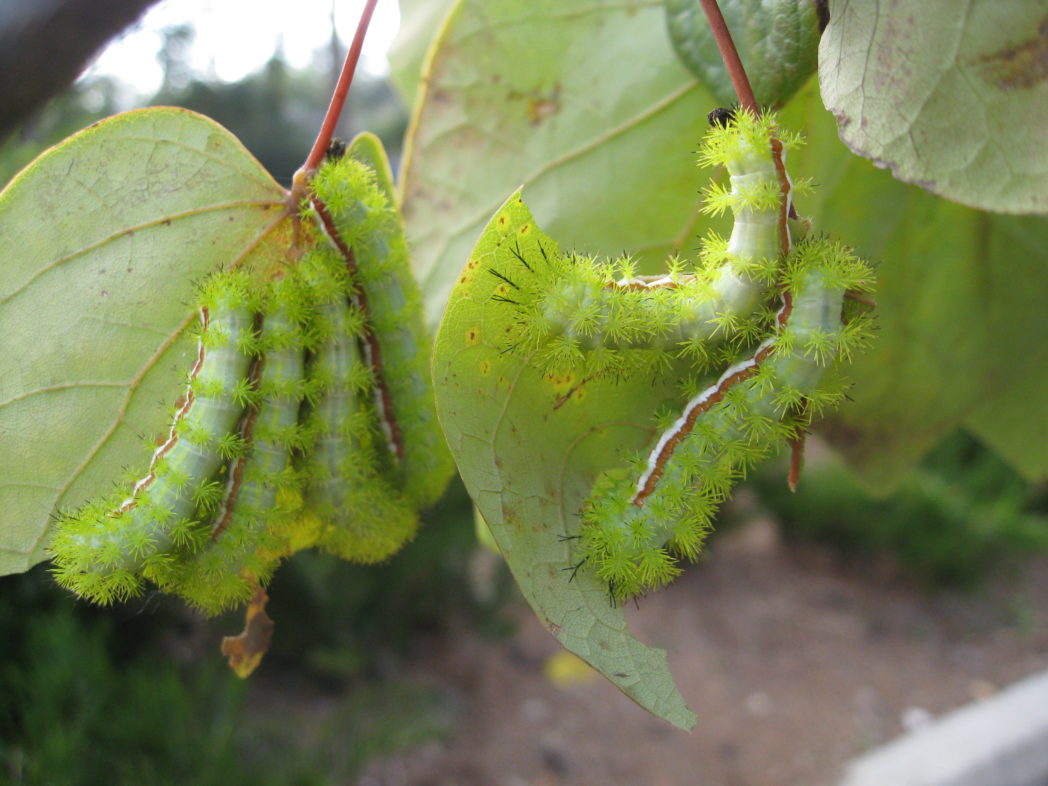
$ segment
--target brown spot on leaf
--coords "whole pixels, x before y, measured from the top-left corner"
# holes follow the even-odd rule
[[[1036,35],[1023,43],[1001,49],[978,58],[975,62],[985,78],[1003,90],[1030,89],[1048,80],[1048,16],[1044,16],[1040,24]]]
[[[479,343],[480,332],[478,327],[474,327],[467,330],[466,337],[467,342],[470,346],[474,346]]]

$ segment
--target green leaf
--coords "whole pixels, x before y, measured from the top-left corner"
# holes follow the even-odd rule
[[[501,281],[487,271],[493,259],[517,242],[539,244],[551,252],[557,244],[540,230],[517,192],[493,217],[457,282],[436,338],[433,365],[439,419],[464,481],[523,592],[545,626],[570,650],[587,661],[645,709],[685,729],[696,723],[671,679],[664,651],[647,647],[629,634],[622,609],[611,605],[606,585],[590,571],[573,572],[571,541],[565,539],[578,533],[578,513],[596,475],[620,451],[642,447],[651,435],[650,410],[678,392],[672,380],[654,384],[647,378],[618,382],[603,382],[545,375],[503,345],[516,312],[491,298]]]
[[[490,216],[516,187],[526,186],[529,203],[547,230],[565,246],[606,253],[626,251],[657,267],[671,250],[692,250],[699,222],[696,168],[693,153],[715,102],[677,60],[666,41],[662,4],[571,0],[463,0],[453,8],[433,49],[408,136],[401,178],[405,219],[430,318],[438,319],[460,268]]]
[[[777,107],[786,103],[816,70],[820,32],[819,3],[808,0],[720,0],[719,5],[759,105]],[[699,0],[665,0],[668,30],[677,54],[687,66],[709,89],[722,106],[732,106],[738,103],[737,96]]]
[[[166,430],[175,399],[181,394],[194,347],[185,330],[194,323],[194,285],[208,270],[235,265],[266,267],[280,263],[291,237],[283,190],[230,133],[210,120],[186,110],[163,108],[129,112],[98,123],[44,153],[18,175],[0,195],[0,328],[7,350],[0,358],[0,574],[23,571],[45,558],[48,526],[56,514],[110,489],[127,466],[141,471],[149,458],[148,442]]]
[[[999,212],[1020,213],[1048,212],[1048,146],[1044,145],[1048,115],[1048,4],[1045,0],[998,0],[960,4],[951,0],[912,0],[908,2],[878,3],[831,0],[829,21],[819,49],[819,74],[824,104],[837,116],[841,138],[853,151],[891,169],[897,179],[918,184],[937,194],[968,205]]]

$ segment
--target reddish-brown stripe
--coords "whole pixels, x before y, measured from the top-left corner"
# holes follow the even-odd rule
[[[324,225],[325,230],[343,256],[352,282],[357,288],[353,296],[354,303],[359,306],[365,318],[365,328],[363,340],[365,347],[365,355],[369,359],[375,380],[375,387],[379,404],[379,416],[385,425],[394,450],[395,458],[399,461],[403,459],[404,449],[400,430],[395,418],[391,394],[384,378],[381,360],[381,348],[372,328],[369,308],[365,292],[360,286],[359,270],[352,250],[339,235],[332,218],[326,207],[314,194],[311,200]]]
[[[692,409],[688,417],[678,430],[666,441],[655,460],[655,466],[644,486],[635,493],[631,503],[642,508],[645,499],[653,493],[675,448],[690,434],[699,416],[708,411],[723,399],[726,391],[756,374],[761,364],[773,350],[773,345],[766,345],[756,353],[751,360],[752,364],[719,381],[716,388],[703,402]],[[792,297],[788,291],[782,294],[783,305],[777,316],[777,332],[781,333],[785,326],[792,310]]]
[[[258,405],[248,408],[241,424],[241,433],[244,451],[233,463],[230,468],[222,510],[212,527],[212,540],[216,539],[227,527],[232,518],[242,482],[244,469],[253,437],[253,433],[258,414]],[[250,377],[253,389],[257,391],[260,385],[265,359],[263,355],[254,363]],[[256,319],[256,330],[261,327],[261,319]]]
[[[781,196],[779,214],[779,225],[780,247],[781,253],[784,258],[789,253],[791,244],[788,223],[791,201],[790,197],[791,187],[783,158],[783,147],[781,141],[773,137],[771,143],[773,160],[780,182],[780,190]]]
[[[195,400],[195,395],[192,390],[192,383],[198,375],[203,364],[206,352],[203,340],[198,340],[197,358],[189,374],[186,392],[181,398],[166,439],[153,453],[146,476],[137,482],[133,488],[131,496],[117,509],[117,514],[121,514],[134,507],[137,502],[136,496],[143,490],[149,487],[156,478],[155,468],[158,461],[170,451],[178,441],[177,428],[178,423],[185,417]],[[202,331],[206,331],[209,324],[209,312],[207,308],[202,306],[199,310],[202,324]]]

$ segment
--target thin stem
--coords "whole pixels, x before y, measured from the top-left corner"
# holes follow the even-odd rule
[[[730,33],[727,27],[716,0],[701,0],[701,4],[706,15],[711,29],[739,100],[740,106],[750,111],[755,115],[759,115],[759,108],[744,68],[742,64]]]
[[[367,0],[363,10],[351,45],[347,53],[341,73],[333,94],[324,120],[310,153],[302,167],[307,172],[311,172],[317,168],[329,146],[337,123],[340,116],[353,79],[365,36],[375,7],[379,0]]]

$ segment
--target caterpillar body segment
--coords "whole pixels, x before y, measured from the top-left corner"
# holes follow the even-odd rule
[[[649,450],[630,467],[609,470],[599,477],[584,508],[579,544],[580,556],[608,583],[612,596],[618,601],[664,585],[680,573],[679,559],[697,556],[717,508],[735,483],[753,464],[780,449],[819,412],[837,403],[843,394],[839,378],[826,372],[836,360],[845,360],[866,344],[869,320],[861,315],[842,323],[845,291],[866,290],[872,278],[866,265],[838,245],[821,238],[799,243],[785,265],[782,301],[773,332],[752,355],[728,367],[716,382],[693,392],[679,414],[658,433]]]
[[[361,344],[374,377],[375,409],[381,428],[384,445],[397,484],[413,504],[422,508],[438,500],[454,470],[436,417],[429,366],[429,335],[425,325],[421,294],[412,272],[400,217],[374,168],[352,156],[357,140],[344,157],[328,160],[311,180],[315,206],[325,232],[349,263],[354,302],[364,312],[365,326]],[[374,158],[376,150],[367,150],[369,158]]]
[[[190,371],[186,390],[177,406],[167,437],[153,452],[146,475],[118,495],[89,504],[80,511],[62,516],[50,548],[58,583],[86,598],[103,604],[140,593],[144,577],[161,583],[170,580],[173,550],[192,550],[206,538],[206,525],[201,521],[221,500],[220,468],[244,449],[233,429],[252,393],[248,370],[255,350],[254,307],[248,279],[240,273],[218,273],[206,280],[200,296],[201,328],[195,362]]]
[[[374,379],[358,345],[365,329],[365,318],[360,308],[349,301],[351,288],[343,261],[332,248],[319,247],[302,264],[314,294],[316,343],[306,371],[312,406],[304,424],[307,443],[303,468],[306,506],[323,522],[317,545],[343,558],[364,563],[381,561],[391,555],[413,536],[419,522],[415,508],[389,480],[382,468],[382,454],[375,444],[378,439],[372,394]]]
[[[305,351],[311,336],[310,296],[300,277],[292,271],[270,285],[261,326],[258,355],[253,370],[256,403],[245,412],[239,430],[247,448],[231,465],[227,474],[223,500],[211,522],[209,542],[201,551],[183,558],[173,589],[206,613],[215,613],[247,601],[259,584],[266,584],[282,557],[291,553],[290,532],[295,526],[295,507],[287,501],[300,499],[300,477],[292,462],[292,452],[302,448],[305,437],[299,419],[301,406],[307,392],[304,370]]]

